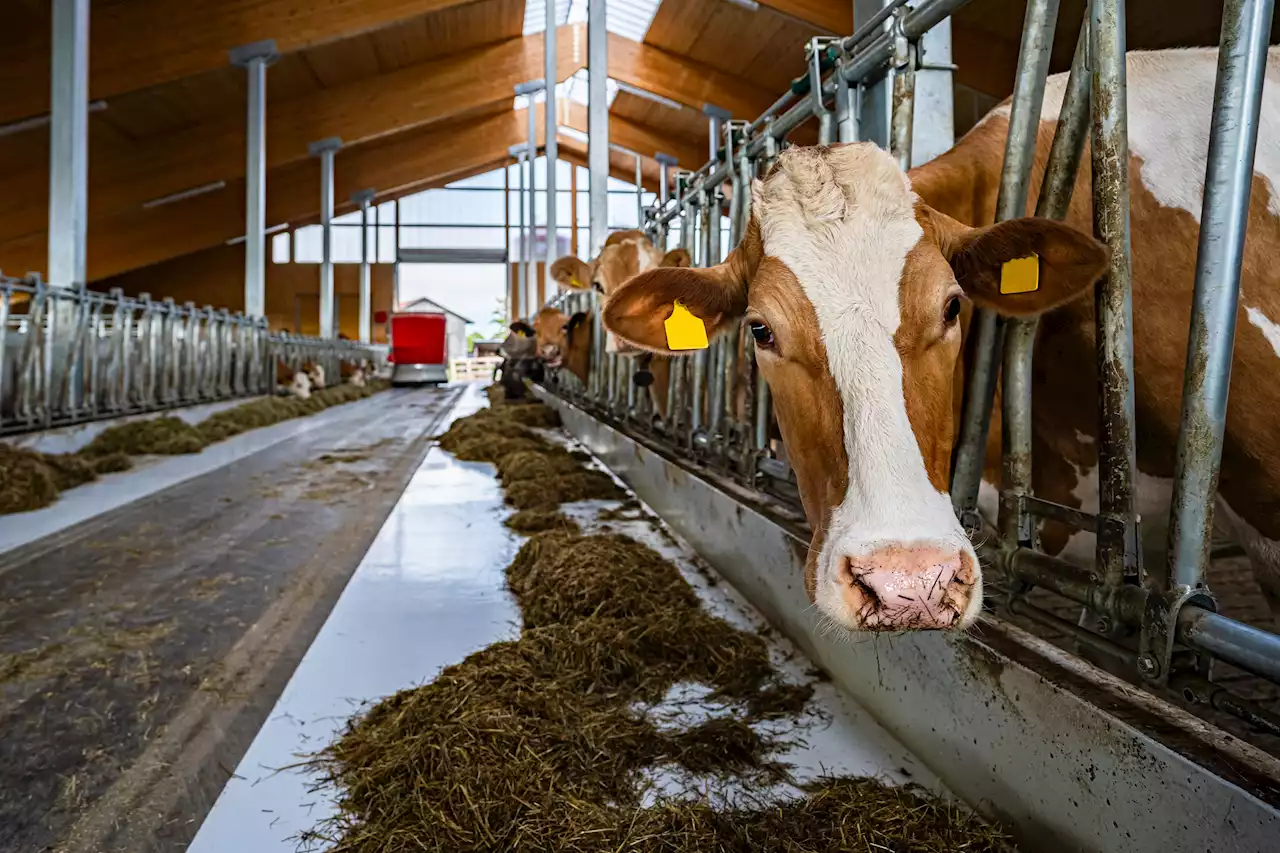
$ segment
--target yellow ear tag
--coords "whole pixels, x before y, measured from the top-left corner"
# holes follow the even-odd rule
[[[1000,293],[1004,295],[1025,293],[1037,291],[1039,286],[1039,255],[1033,254],[1026,257],[1011,260],[1004,263],[1001,272]]]
[[[570,283],[573,287],[578,288],[582,288],[581,284],[576,278],[571,276],[570,279]]]
[[[708,349],[708,342],[705,325],[702,320],[693,315],[680,301],[675,301],[672,314],[664,322],[668,348],[674,351],[680,351]]]

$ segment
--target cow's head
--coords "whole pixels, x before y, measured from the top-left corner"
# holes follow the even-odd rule
[[[722,265],[707,269],[651,270],[625,283],[606,305],[604,323],[618,336],[650,351],[667,352],[664,325],[678,299],[714,334],[746,319],[814,535],[805,570],[806,589],[821,612],[840,625],[857,630],[964,628],[973,622],[981,608],[982,580],[975,552],[954,514],[947,491],[963,381],[962,344],[967,302],[1010,316],[1034,316],[1090,292],[1105,270],[1107,250],[1093,238],[1058,222],[1027,218],[975,230],[922,204],[892,157],[869,143],[826,148],[792,148],[782,154],[769,176],[752,187],[752,217],[743,242]],[[1002,265],[1035,254],[1039,259],[1039,287],[1032,292],[1001,294]]]
[[[553,308],[544,308],[539,312],[535,324],[539,355],[549,367],[557,368],[563,366],[573,373],[583,382],[587,382],[591,343],[589,314],[578,312],[571,316]]]
[[[683,249],[676,249],[665,253],[655,247],[642,231],[624,231],[611,234],[592,267],[592,287],[600,292],[603,303],[607,304],[610,297],[624,282],[647,270],[659,267],[688,267],[690,263],[689,253]],[[638,349],[621,341],[613,334],[606,334],[606,353],[634,354]]]
[[[569,317],[555,308],[545,307],[539,311],[534,321],[534,326],[538,354],[549,367],[556,368],[560,367],[568,348],[565,327]]]
[[[592,280],[592,266],[573,255],[560,257],[551,265],[550,272],[551,277],[563,289],[590,289]]]

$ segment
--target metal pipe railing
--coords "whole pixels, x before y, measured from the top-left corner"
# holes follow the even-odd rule
[[[1270,29],[1273,15],[1273,0],[1228,0],[1225,7],[1206,173],[1190,330],[1170,521],[1167,578],[1175,587],[1192,588],[1203,586],[1213,531],[1213,498],[1217,488],[1224,433],[1237,310]]]
[[[1033,319],[1003,324],[979,317],[967,331],[978,340],[965,364],[968,393],[952,491],[958,510],[977,529],[976,500],[997,373],[1003,385],[1003,460],[998,534],[976,548],[1010,612],[1063,632],[1090,650],[1110,655],[1152,687],[1180,690],[1191,699],[1265,726],[1275,718],[1208,681],[1207,660],[1216,659],[1280,683],[1280,637],[1219,615],[1202,587],[1222,432],[1260,96],[1273,0],[1227,0],[1206,187],[1179,460],[1179,498],[1170,535],[1169,578],[1156,569],[1141,578],[1134,496],[1132,301],[1129,277],[1128,173],[1122,0],[1095,0],[1079,35],[1035,209],[1039,217],[1066,219],[1087,138],[1092,140],[1093,209],[1097,234],[1110,247],[1110,267],[1098,301],[1099,382],[1104,425],[1098,445],[1104,496],[1098,514],[1037,499],[1032,486],[1032,366],[1038,325]],[[858,138],[858,95],[865,86],[896,72],[889,142],[904,168],[910,165],[914,109],[910,83],[921,61],[916,44],[925,32],[964,4],[964,0],[924,0],[915,8],[895,2],[851,38],[809,45],[805,87],[787,93],[751,124],[731,123],[722,139],[711,138],[712,159],[695,172],[677,172],[675,193],[645,214],[652,234],[674,222],[696,266],[720,262],[720,192],[731,192],[730,242],[741,242],[750,221],[750,182],[770,167],[791,130],[817,116],[820,143]],[[595,359],[592,370],[609,371],[605,390],[581,399],[590,411],[657,443],[669,454],[793,508],[799,503],[784,444],[771,442],[771,391],[737,336],[726,334],[692,357],[671,359],[665,418],[654,429],[630,406],[618,406],[615,381],[628,379],[613,360]],[[998,221],[1027,215],[1059,0],[1029,0],[996,206]],[[1050,520],[1098,535],[1096,570],[1037,551],[1035,524]],[[1074,625],[1034,605],[1025,594],[1036,586],[1080,605],[1096,619]]]
[[[313,338],[270,332],[265,319],[149,298],[147,294],[129,298],[116,288],[107,293],[51,287],[36,277],[20,280],[0,276],[0,434],[12,434],[200,403],[274,392],[277,362],[296,370],[306,363],[318,363],[335,382],[343,362],[377,361],[379,348],[350,341]]]

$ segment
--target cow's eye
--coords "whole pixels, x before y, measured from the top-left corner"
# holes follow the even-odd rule
[[[944,322],[949,325],[955,322],[959,318],[961,310],[961,303],[959,295],[953,295],[948,298],[944,308]]]
[[[752,322],[747,325],[750,332],[757,345],[761,347],[771,347],[774,342],[773,334],[769,327],[763,323],[757,322]]]
[[[603,293],[603,287],[599,281],[593,281],[592,285],[593,289],[598,292]]]

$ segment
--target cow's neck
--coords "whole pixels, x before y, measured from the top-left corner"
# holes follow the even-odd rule
[[[585,385],[588,381],[593,329],[589,316],[572,343],[567,348],[567,352],[565,356],[565,367]]]

